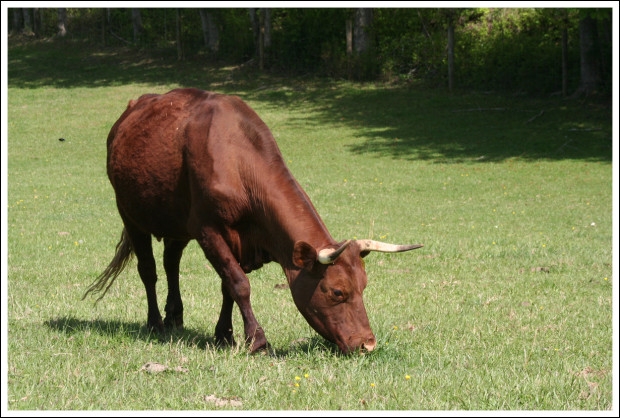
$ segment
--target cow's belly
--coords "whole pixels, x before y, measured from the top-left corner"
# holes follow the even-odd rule
[[[128,198],[117,195],[117,204],[123,218],[131,222],[142,230],[151,234],[158,238],[190,239],[191,238],[187,229],[188,211],[182,204],[172,204],[168,202],[163,202],[150,198],[146,198],[142,199],[138,196]]]

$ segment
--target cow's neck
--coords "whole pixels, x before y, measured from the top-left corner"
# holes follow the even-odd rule
[[[298,241],[304,241],[319,249],[335,243],[317,212],[308,197],[294,178],[289,173],[273,184],[273,188],[263,195],[261,200],[263,224],[267,234],[262,241],[274,260],[281,265],[290,281],[298,268],[293,265],[292,259],[294,243]]]

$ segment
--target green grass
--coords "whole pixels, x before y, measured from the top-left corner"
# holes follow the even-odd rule
[[[6,307],[8,327],[6,383],[9,410],[243,409],[356,410],[607,410],[612,408],[612,214],[611,109],[602,104],[465,92],[455,94],[404,87],[268,77],[229,67],[210,68],[198,62],[181,63],[138,56],[130,51],[101,50],[70,41],[11,46],[9,53],[8,130],[8,255]],[[275,288],[285,280],[280,268],[273,263],[250,275],[254,311],[276,353],[272,355],[249,355],[245,347],[214,348],[213,333],[221,301],[218,278],[194,242],[187,249],[181,264],[181,290],[185,306],[185,332],[157,336],[146,331],[146,297],[133,262],[99,304],[80,300],[85,289],[111,260],[122,226],[105,172],[105,138],[129,100],[147,92],[161,93],[183,85],[241,95],[269,125],[294,175],[304,187],[335,238],[373,238],[398,243],[423,243],[425,248],[406,254],[373,254],[365,260],[370,281],[363,297],[380,347],[370,355],[341,356],[308,326],[296,309],[288,290]],[[166,287],[161,260],[162,244],[153,242],[160,273],[160,308],[165,304]],[[171,369],[152,374],[140,369],[148,362],[162,363]],[[207,396],[240,401],[242,406],[216,406]],[[238,341],[243,328],[237,309],[233,320]]]

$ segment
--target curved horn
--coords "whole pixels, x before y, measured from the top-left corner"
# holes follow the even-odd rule
[[[321,250],[318,253],[317,260],[322,264],[329,264],[333,263],[344,250],[348,247],[352,240],[348,240],[342,244],[339,248],[334,249],[330,248]]]
[[[386,243],[381,242],[368,239],[363,240],[356,240],[356,242],[360,248],[361,251],[369,251],[392,252],[402,252],[411,250],[423,247],[423,245],[398,245]]]

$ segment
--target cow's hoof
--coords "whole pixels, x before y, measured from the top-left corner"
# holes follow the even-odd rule
[[[255,342],[252,343],[250,347],[250,354],[273,355],[274,351],[271,346],[266,340],[265,342],[258,344]]]
[[[147,320],[147,329],[155,333],[162,334],[164,333],[164,324],[160,317],[158,320]]]
[[[171,318],[167,316],[164,320],[163,325],[164,323],[164,327],[168,330],[175,331],[183,331],[184,327],[183,326],[183,320],[182,316],[180,317]]]
[[[236,342],[232,335],[232,334],[228,336],[215,335],[215,341],[217,346],[222,347],[235,346]]]

